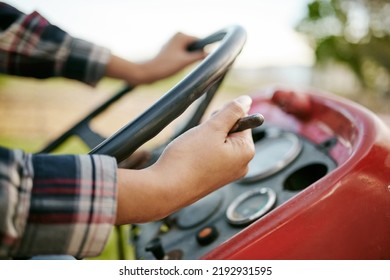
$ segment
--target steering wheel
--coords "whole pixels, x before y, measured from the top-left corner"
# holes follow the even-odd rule
[[[91,154],[105,154],[115,157],[119,163],[125,159],[146,142],[154,137],[166,127],[170,123],[179,116],[196,100],[202,96],[207,92],[207,96],[194,115],[191,121],[185,129],[195,125],[200,118],[228,70],[237,57],[240,53],[246,41],[246,32],[241,26],[232,26],[221,30],[189,46],[188,51],[202,49],[207,45],[220,41],[219,46],[214,50],[193,70],[175,86],[164,95],[153,105],[138,117],[123,127],[111,136],[102,142],[89,152]]]

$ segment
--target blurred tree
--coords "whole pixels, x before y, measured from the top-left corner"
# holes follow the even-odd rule
[[[390,0],[314,0],[307,5],[307,13],[297,26],[297,30],[306,35],[315,52],[317,66],[330,61],[340,62],[346,64],[358,77],[364,87],[374,90],[382,94],[390,96]]]

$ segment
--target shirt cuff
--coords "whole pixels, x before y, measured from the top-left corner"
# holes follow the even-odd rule
[[[17,247],[24,232],[29,211],[30,205],[30,198],[32,187],[33,168],[31,162],[31,156],[20,150],[11,150],[0,147],[0,234],[0,259],[11,257],[15,247]]]
[[[69,48],[68,56],[63,66],[61,75],[67,78],[79,80],[88,84],[94,86],[104,77],[107,65],[109,61],[111,54],[110,50],[106,48],[81,39],[75,38],[69,36],[68,40]]]
[[[34,176],[30,210],[28,221],[17,255],[24,256],[55,254],[63,254],[70,255],[80,258],[96,256],[103,250],[115,221],[116,211],[116,171],[117,167],[115,159],[107,156],[97,155],[35,155],[32,159],[34,170]]]

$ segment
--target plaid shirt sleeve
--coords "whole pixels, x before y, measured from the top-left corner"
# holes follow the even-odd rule
[[[99,255],[107,240],[115,219],[116,211],[116,160],[110,157],[99,155],[34,155],[25,153],[19,150],[11,150],[0,147],[0,258],[19,257],[27,257],[45,254],[63,254],[72,255],[79,258]]]
[[[51,24],[37,12],[26,15],[14,8],[4,3],[0,3],[0,72],[5,74],[38,78],[59,77],[59,76],[81,81],[94,86],[105,74],[105,68],[111,55],[109,50],[81,39],[75,38],[56,26]]]

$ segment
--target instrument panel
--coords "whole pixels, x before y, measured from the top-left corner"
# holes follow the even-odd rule
[[[316,145],[296,134],[277,127],[265,125],[252,130],[256,153],[249,165],[249,170],[246,176],[239,180],[223,187],[200,200],[160,221],[145,224],[133,225],[131,242],[134,246],[137,259],[198,259],[205,254],[245,228],[300,192],[336,168],[336,165],[323,147],[331,148],[330,143],[335,143],[334,139],[329,139],[325,145]]]

